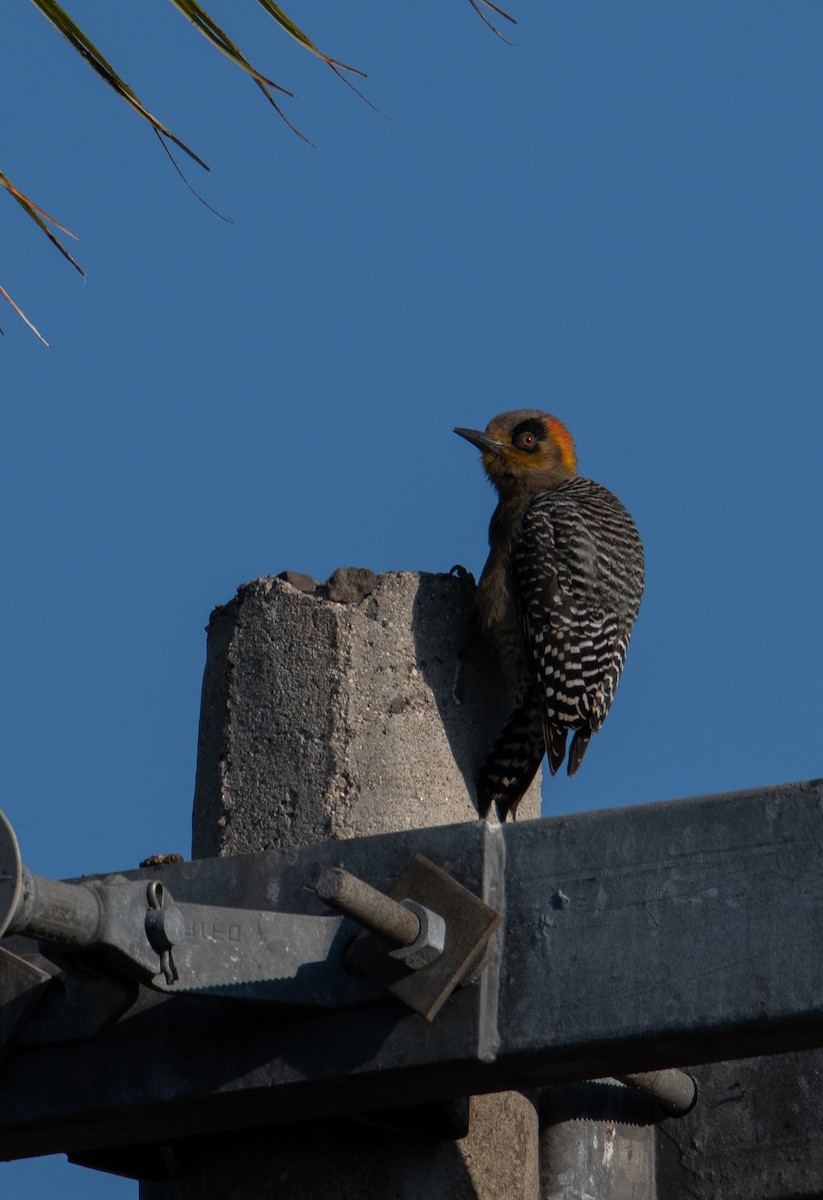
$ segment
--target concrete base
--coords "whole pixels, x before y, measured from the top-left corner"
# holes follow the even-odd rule
[[[536,1200],[538,1192],[536,1154],[537,1121],[533,1105],[524,1097],[513,1093],[471,1099],[470,1135],[464,1140],[436,1143],[415,1137],[413,1128],[406,1135],[374,1129],[347,1119],[237,1134],[205,1141],[190,1172],[178,1183],[177,1200],[235,1200],[239,1197],[320,1198],[331,1200],[430,1200],[442,1197],[451,1200]]]

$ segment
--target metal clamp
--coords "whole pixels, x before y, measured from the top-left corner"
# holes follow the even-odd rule
[[[76,951],[94,951],[112,966],[113,972],[150,983],[160,974],[170,983],[174,975],[170,957],[171,947],[185,935],[184,917],[160,882],[134,882],[120,879],[105,886],[60,882],[33,874],[23,866],[15,833],[4,814],[0,813],[0,935],[15,934],[38,939],[56,947],[55,961],[61,962]]]
[[[16,836],[7,819],[0,812],[0,936],[14,934],[39,940],[41,955],[65,971],[87,978],[137,981],[159,991],[173,993],[191,991],[290,1004],[336,1007],[379,998],[378,985],[430,1020],[470,970],[502,919],[498,913],[428,860],[418,855],[400,876],[389,896],[338,867],[326,870],[316,886],[318,896],[368,929],[352,943],[350,926],[341,915],[237,909],[205,904],[175,903],[168,888],[157,879],[130,879],[116,875],[80,883],[57,881],[35,875],[23,866]],[[344,959],[360,976],[341,969]]]

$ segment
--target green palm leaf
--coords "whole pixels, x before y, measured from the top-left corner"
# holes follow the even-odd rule
[[[144,106],[135,93],[119,76],[103,55],[55,0],[32,0],[35,6],[66,39],[88,64],[118,95],[147,121],[159,135],[166,137],[207,170],[207,164]]]
[[[166,140],[172,143],[205,169],[210,170],[203,159],[148,110],[131,87],[120,77],[111,64],[56,0],[32,0],[33,4],[107,85],[152,127],[167,149]],[[196,0],[169,0],[213,46],[249,75],[287,125],[304,140],[309,141],[291,122],[275,99],[274,92],[291,97],[292,93],[258,70],[245,56],[233,41]],[[363,72],[324,53],[273,0],[258,0],[265,11],[283,31],[324,62],[346,83],[361,95],[343,72],[365,77]],[[83,275],[82,269],[50,227],[56,228],[71,237],[76,237],[12,184],[8,178],[0,171],[0,183],[76,269]],[[498,36],[502,36],[483,11],[486,7],[511,22],[515,20],[492,0],[468,0],[474,9]],[[45,343],[43,338],[1,286],[0,294]]]
[[[0,171],[0,186],[4,187],[45,234],[52,243],[75,268],[82,275],[86,274],[66,248],[48,226],[52,225],[71,238],[78,240],[78,236],[54,218],[17,188],[4,173]]]
[[[77,235],[48,214],[45,210],[22,192],[4,173],[0,171],[0,184],[24,210],[51,242],[82,276],[86,274],[49,226],[52,226],[68,236],[77,240]],[[5,289],[0,285],[0,294],[43,343],[48,345],[45,339]]]
[[[516,19],[503,9],[490,0],[469,0],[469,2],[487,26],[502,40],[508,43],[508,39],[505,38],[483,11],[481,4],[513,24],[517,23]]]
[[[271,92],[272,88],[286,96],[292,97],[293,93],[266,76],[256,69],[228,36],[195,0],[169,0],[177,8],[212,45],[248,74],[260,89],[278,114],[295,133],[306,141],[308,140],[288,119]]]
[[[0,294],[20,317],[24,322],[35,334],[44,345],[48,347],[50,345],[39,331],[15,302],[4,288],[0,285]],[[0,335],[4,334],[2,328],[0,328]]]

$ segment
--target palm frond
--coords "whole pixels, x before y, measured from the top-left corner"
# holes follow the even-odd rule
[[[48,347],[49,344],[39,331],[15,302],[4,288],[0,284],[0,294],[24,322],[35,334],[44,345]],[[0,327],[0,336],[4,333]]]
[[[0,184],[24,210],[51,242],[81,275],[85,276],[85,272],[56,235],[49,227],[50,225],[78,241],[77,235],[50,215],[40,206],[18,188],[4,173],[0,171]],[[0,294],[45,346],[50,345],[40,332],[4,288],[0,285]]]
[[[117,73],[104,56],[55,0],[31,0],[35,6],[103,80],[162,136],[170,140],[207,171],[209,166],[200,157],[144,106],[134,91]]]
[[[294,97],[292,93],[256,69],[223,30],[195,0],[169,0],[178,9],[211,44],[250,76],[288,127],[308,144],[312,144],[306,136],[291,122],[275,99],[270,89],[274,89],[285,96]]]
[[[202,158],[147,109],[134,91],[118,74],[102,53],[56,0],[32,0],[33,4],[107,85],[152,127],[166,150],[171,154],[167,142],[171,142],[208,172],[209,168]],[[169,0],[212,45],[248,74],[289,128],[305,141],[312,144],[290,121],[276,100],[273,91],[292,98],[293,93],[262,73],[251,63],[227,34],[196,0]],[[264,10],[286,34],[324,62],[371,107],[375,108],[344,73],[366,78],[365,73],[323,52],[273,0],[258,0]],[[56,234],[55,229],[72,238],[77,237],[23,193],[0,171],[0,183],[68,261],[83,275],[82,269]],[[469,0],[473,8],[492,31],[506,41],[483,10],[488,9],[514,24],[516,19],[491,0]],[[45,344],[45,339],[1,286],[0,294]]]
[[[269,0],[258,0],[262,7],[277,23],[282,29],[312,54],[320,58],[330,66],[353,73],[366,79],[366,73],[350,65],[345,64],[321,51],[278,5]]]
[[[481,7],[481,5],[490,9],[513,24],[517,23],[516,19],[506,11],[490,0],[469,0],[469,2],[487,26],[503,41],[509,44],[508,40],[496,27],[486,15]]]
[[[319,49],[311,40],[281,8],[271,0],[259,0],[257,1],[285,32],[311,53],[326,63],[342,81],[348,86],[367,104],[375,111],[379,111],[376,107],[342,72],[347,72],[365,79],[367,76],[365,72],[330,56]]]
[[[82,276],[86,274],[59,239],[47,226],[51,225],[75,240],[79,240],[78,236],[54,218],[16,187],[4,173],[0,170],[0,183],[25,211],[52,243]]]

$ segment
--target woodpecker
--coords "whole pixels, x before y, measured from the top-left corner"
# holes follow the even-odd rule
[[[624,664],[632,628],[640,606],[644,582],[644,549],[632,518],[617,498],[602,485],[578,475],[575,447],[570,433],[557,418],[539,410],[526,409],[503,413],[492,420],[484,432],[459,427],[453,430],[481,450],[483,467],[500,498],[489,527],[489,555],[478,585],[474,609],[481,636],[492,645],[503,668],[515,683],[515,709],[494,744],[477,777],[478,807],[484,817],[494,803],[501,820],[513,816],[547,752],[551,774],[555,774],[565,759],[568,733],[573,733],[567,767],[570,776],[578,770],[590,740],[604,722]]]

